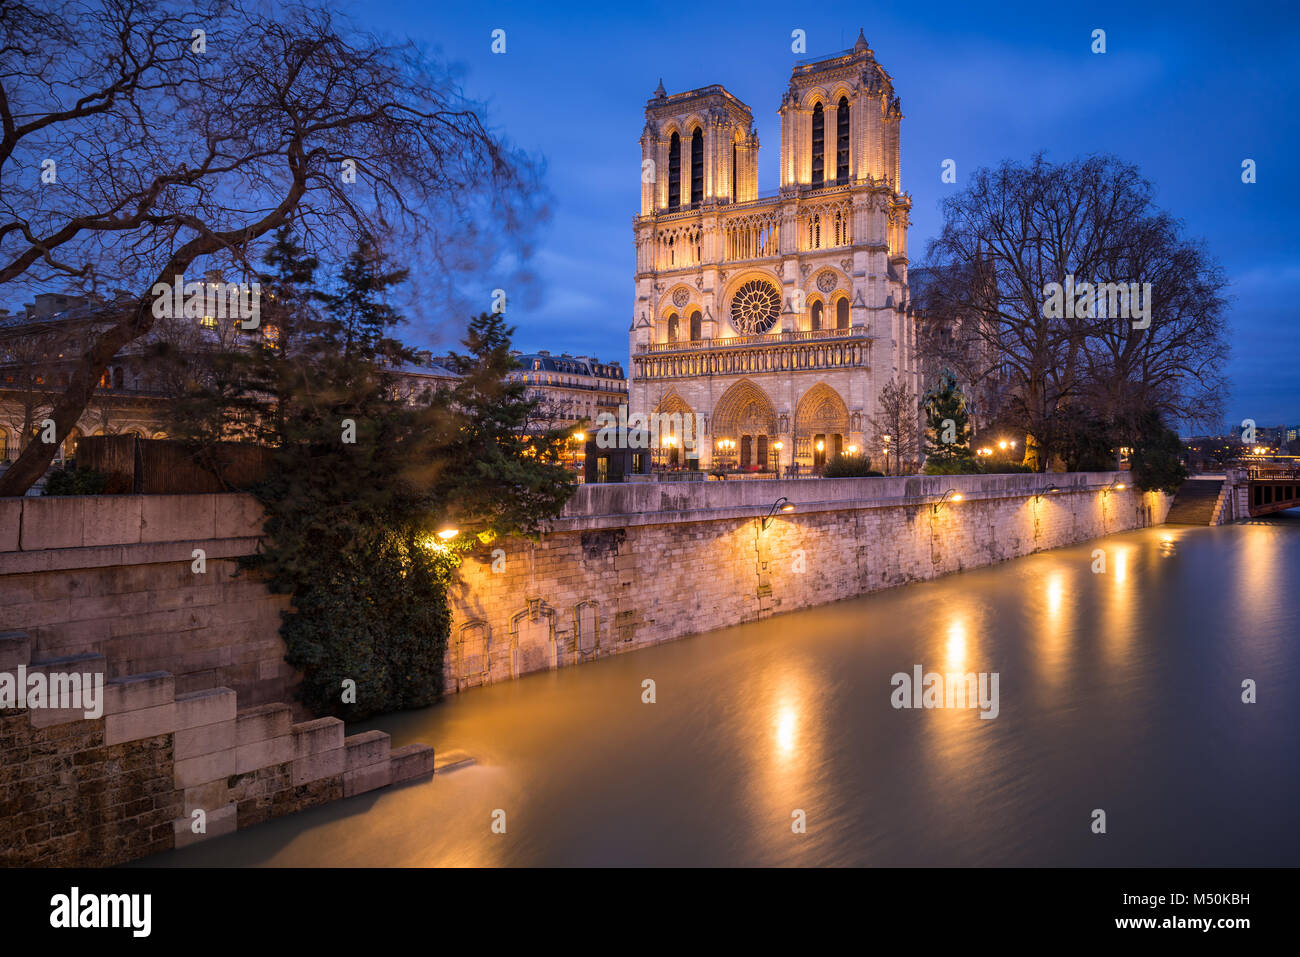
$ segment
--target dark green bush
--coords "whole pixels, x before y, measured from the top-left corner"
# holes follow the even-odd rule
[[[859,477],[872,475],[870,458],[863,454],[857,454],[843,453],[830,460],[825,466],[822,473],[824,477],[832,478],[837,477]]]
[[[42,495],[49,496],[74,496],[103,494],[108,479],[102,472],[88,468],[80,468],[73,466],[56,470],[48,478]]]

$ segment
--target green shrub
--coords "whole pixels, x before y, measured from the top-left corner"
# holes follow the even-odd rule
[[[49,496],[78,496],[103,494],[108,478],[102,473],[94,469],[74,467],[57,469],[48,478],[42,495]]]
[[[1032,467],[1019,463],[1001,462],[1003,463],[986,463],[981,470],[982,474],[1015,474],[1032,473],[1035,471]]]
[[[975,458],[954,458],[944,461],[931,457],[926,462],[924,469],[924,474],[933,475],[977,474],[981,471],[979,463]]]
[[[861,477],[873,474],[870,468],[871,462],[869,457],[863,454],[842,453],[829,461],[825,466],[822,473],[824,477],[832,478],[839,477]]]

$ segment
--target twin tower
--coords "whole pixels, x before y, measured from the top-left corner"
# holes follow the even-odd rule
[[[750,108],[719,84],[669,96],[661,84],[644,109],[641,212],[635,220],[636,296],[630,336],[632,413],[701,414],[704,424],[700,466],[784,474],[816,470],[842,451],[866,452],[879,463],[890,443],[874,426],[880,389],[892,378],[918,390],[915,333],[907,306],[907,234],[910,199],[900,188],[900,100],[861,32],[853,49],[794,66],[781,106],[780,188],[762,197],[758,187],[758,143]],[[669,440],[655,454],[662,465],[686,465],[680,445]]]

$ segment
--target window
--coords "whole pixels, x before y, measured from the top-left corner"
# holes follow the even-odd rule
[[[733,204],[737,199],[737,150],[736,145],[733,140],[732,147],[731,192],[731,197]]]
[[[668,188],[668,195],[667,206],[670,211],[678,209],[680,205],[681,193],[681,144],[679,135],[674,131],[670,140],[669,153]]]
[[[850,127],[849,106],[847,97],[840,97],[837,109],[837,140],[836,163],[836,181],[840,184],[847,183],[849,178]]]
[[[700,311],[693,311],[690,317],[690,338],[694,341],[702,340],[702,317]]]
[[[840,298],[836,304],[836,329],[849,329],[849,300],[846,298]]]
[[[691,205],[696,208],[703,200],[704,177],[703,158],[703,139],[702,130],[697,128],[692,135],[691,150]]]
[[[201,318],[200,323],[201,327],[207,329],[217,329],[217,320],[212,316],[206,315]]]
[[[811,142],[812,156],[812,186],[817,187],[822,186],[824,182],[825,134],[824,113],[822,104],[818,103],[814,109],[812,119],[812,138]]]
[[[810,329],[814,331],[819,331],[822,327],[823,305],[822,301],[815,301],[812,305],[810,319]]]
[[[674,313],[669,316],[667,327],[667,336],[669,343],[678,340],[679,326],[678,316]]]

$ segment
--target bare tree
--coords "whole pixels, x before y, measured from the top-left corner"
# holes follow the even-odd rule
[[[155,327],[155,291],[192,268],[253,276],[254,244],[292,217],[309,248],[342,252],[366,238],[419,251],[428,275],[453,282],[460,267],[490,265],[506,252],[527,252],[522,236],[540,214],[535,164],[488,130],[444,70],[407,45],[394,46],[363,33],[320,5],[279,8],[273,17],[254,3],[183,3],[166,0],[75,0],[46,9],[19,2],[0,7],[0,174],[7,186],[0,203],[0,283],[36,287],[56,279],[98,289],[104,277],[131,292],[112,297],[102,313],[103,329],[88,345],[50,411],[60,438],[76,425],[111,359]],[[55,447],[31,443],[0,480],[0,495],[22,494],[46,470]],[[474,228],[488,214],[493,228]]]
[[[906,384],[892,377],[881,389],[878,399],[878,412],[870,420],[873,433],[873,456],[879,456],[887,474],[903,474],[904,469],[914,466],[919,456],[919,401]]]
[[[1038,154],[1026,167],[1005,161],[997,170],[979,169],[966,189],[944,202],[945,226],[927,252],[935,267],[926,307],[953,316],[971,317],[955,342],[930,344],[974,386],[991,379],[1005,383],[1005,409],[991,411],[1017,422],[1034,440],[1044,464],[1070,432],[1070,422],[1083,411],[1107,420],[1122,435],[1149,409],[1172,421],[1217,422],[1225,389],[1224,276],[1200,244],[1182,237],[1179,223],[1153,206],[1153,189],[1136,168],[1104,155],[1053,166]],[[1064,309],[1050,308],[1052,283],[1061,289]],[[971,356],[984,358],[984,368],[964,368]],[[970,337],[983,341],[985,348],[971,349]]]

